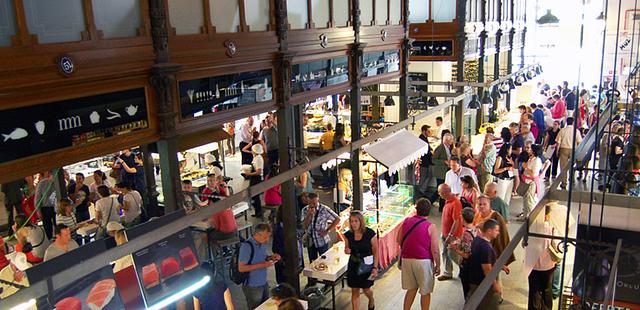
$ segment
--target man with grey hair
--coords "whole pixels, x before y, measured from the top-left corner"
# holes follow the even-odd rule
[[[269,298],[269,286],[267,282],[267,268],[272,266],[281,259],[280,254],[267,255],[267,244],[272,234],[272,230],[271,226],[265,223],[260,223],[254,226],[252,237],[243,242],[239,250],[238,267],[238,271],[243,272],[249,272],[247,279],[243,284],[242,287],[247,303],[247,309],[253,309],[257,307]]]
[[[441,235],[443,244],[442,251],[442,258],[444,267],[443,274],[437,278],[440,281],[448,280],[452,279],[453,263],[449,255],[449,243],[460,238],[462,236],[464,229],[462,217],[461,213],[462,209],[462,205],[460,200],[451,190],[450,186],[446,184],[441,184],[438,188],[438,193],[443,200],[445,200],[442,215],[441,223],[442,235]]]
[[[490,182],[485,185],[484,194],[490,199],[490,203],[491,209],[501,214],[504,219],[506,220],[509,218],[508,207],[507,203],[501,198],[497,195],[497,191],[498,185],[494,182]]]

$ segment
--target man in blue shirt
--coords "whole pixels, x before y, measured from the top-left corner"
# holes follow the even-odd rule
[[[260,223],[254,227],[252,237],[242,244],[239,253],[239,259],[238,270],[241,272],[249,272],[248,277],[242,287],[247,303],[248,309],[253,309],[257,307],[269,298],[269,287],[267,281],[267,268],[272,266],[282,258],[278,254],[270,255],[267,254],[267,244],[271,236],[272,232],[271,226],[265,223]]]

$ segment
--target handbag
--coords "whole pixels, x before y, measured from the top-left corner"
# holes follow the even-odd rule
[[[371,273],[373,269],[373,259],[372,255],[368,256],[364,258],[361,258],[354,255],[351,255],[351,259],[355,261],[358,265],[358,267],[356,271],[356,274],[360,276],[365,275],[371,274]],[[367,257],[371,257],[371,264],[367,264],[365,260]]]
[[[516,190],[517,194],[523,197],[525,196],[531,184],[527,183],[525,183],[522,179],[517,189]]]
[[[405,241],[408,236],[417,226],[419,224],[426,221],[426,219],[422,219],[412,225],[412,226],[402,238],[400,247],[401,247],[400,253],[400,257],[398,263],[398,268],[401,269],[402,263],[402,248]]]

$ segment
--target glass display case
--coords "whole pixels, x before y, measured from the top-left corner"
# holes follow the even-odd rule
[[[391,51],[375,52],[365,53],[363,56],[364,60],[363,77],[370,77],[383,74],[399,71],[400,55],[399,50],[389,50]]]
[[[318,89],[329,86],[348,82],[349,78],[349,58],[345,56],[335,58],[315,61],[299,64],[292,65],[291,84],[291,92],[294,94]]]
[[[239,73],[213,77],[209,77],[179,82],[180,104],[181,115],[183,119],[194,118],[209,114],[257,103],[269,101],[273,99],[272,87],[272,69]]]

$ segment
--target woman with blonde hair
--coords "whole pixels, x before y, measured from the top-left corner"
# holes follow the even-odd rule
[[[472,154],[472,150],[470,144],[468,143],[462,143],[457,149],[457,153],[460,160],[462,166],[465,167],[472,169],[473,171],[477,173],[477,169],[479,165],[479,161],[474,158]]]
[[[352,201],[353,197],[352,192],[352,183],[353,177],[352,173],[350,169],[340,169],[340,174],[337,190],[337,192],[334,192],[334,198],[337,198],[336,201],[340,207],[340,211],[341,211],[352,205]]]
[[[351,289],[351,293],[352,309],[359,309],[360,301],[360,290],[362,289],[365,295],[368,299],[368,309],[374,309],[375,305],[372,288],[373,280],[378,276],[378,249],[376,233],[371,229],[367,227],[364,217],[360,211],[351,211],[349,218],[349,230],[344,234],[345,244],[345,253],[350,255],[347,272],[347,282]]]

